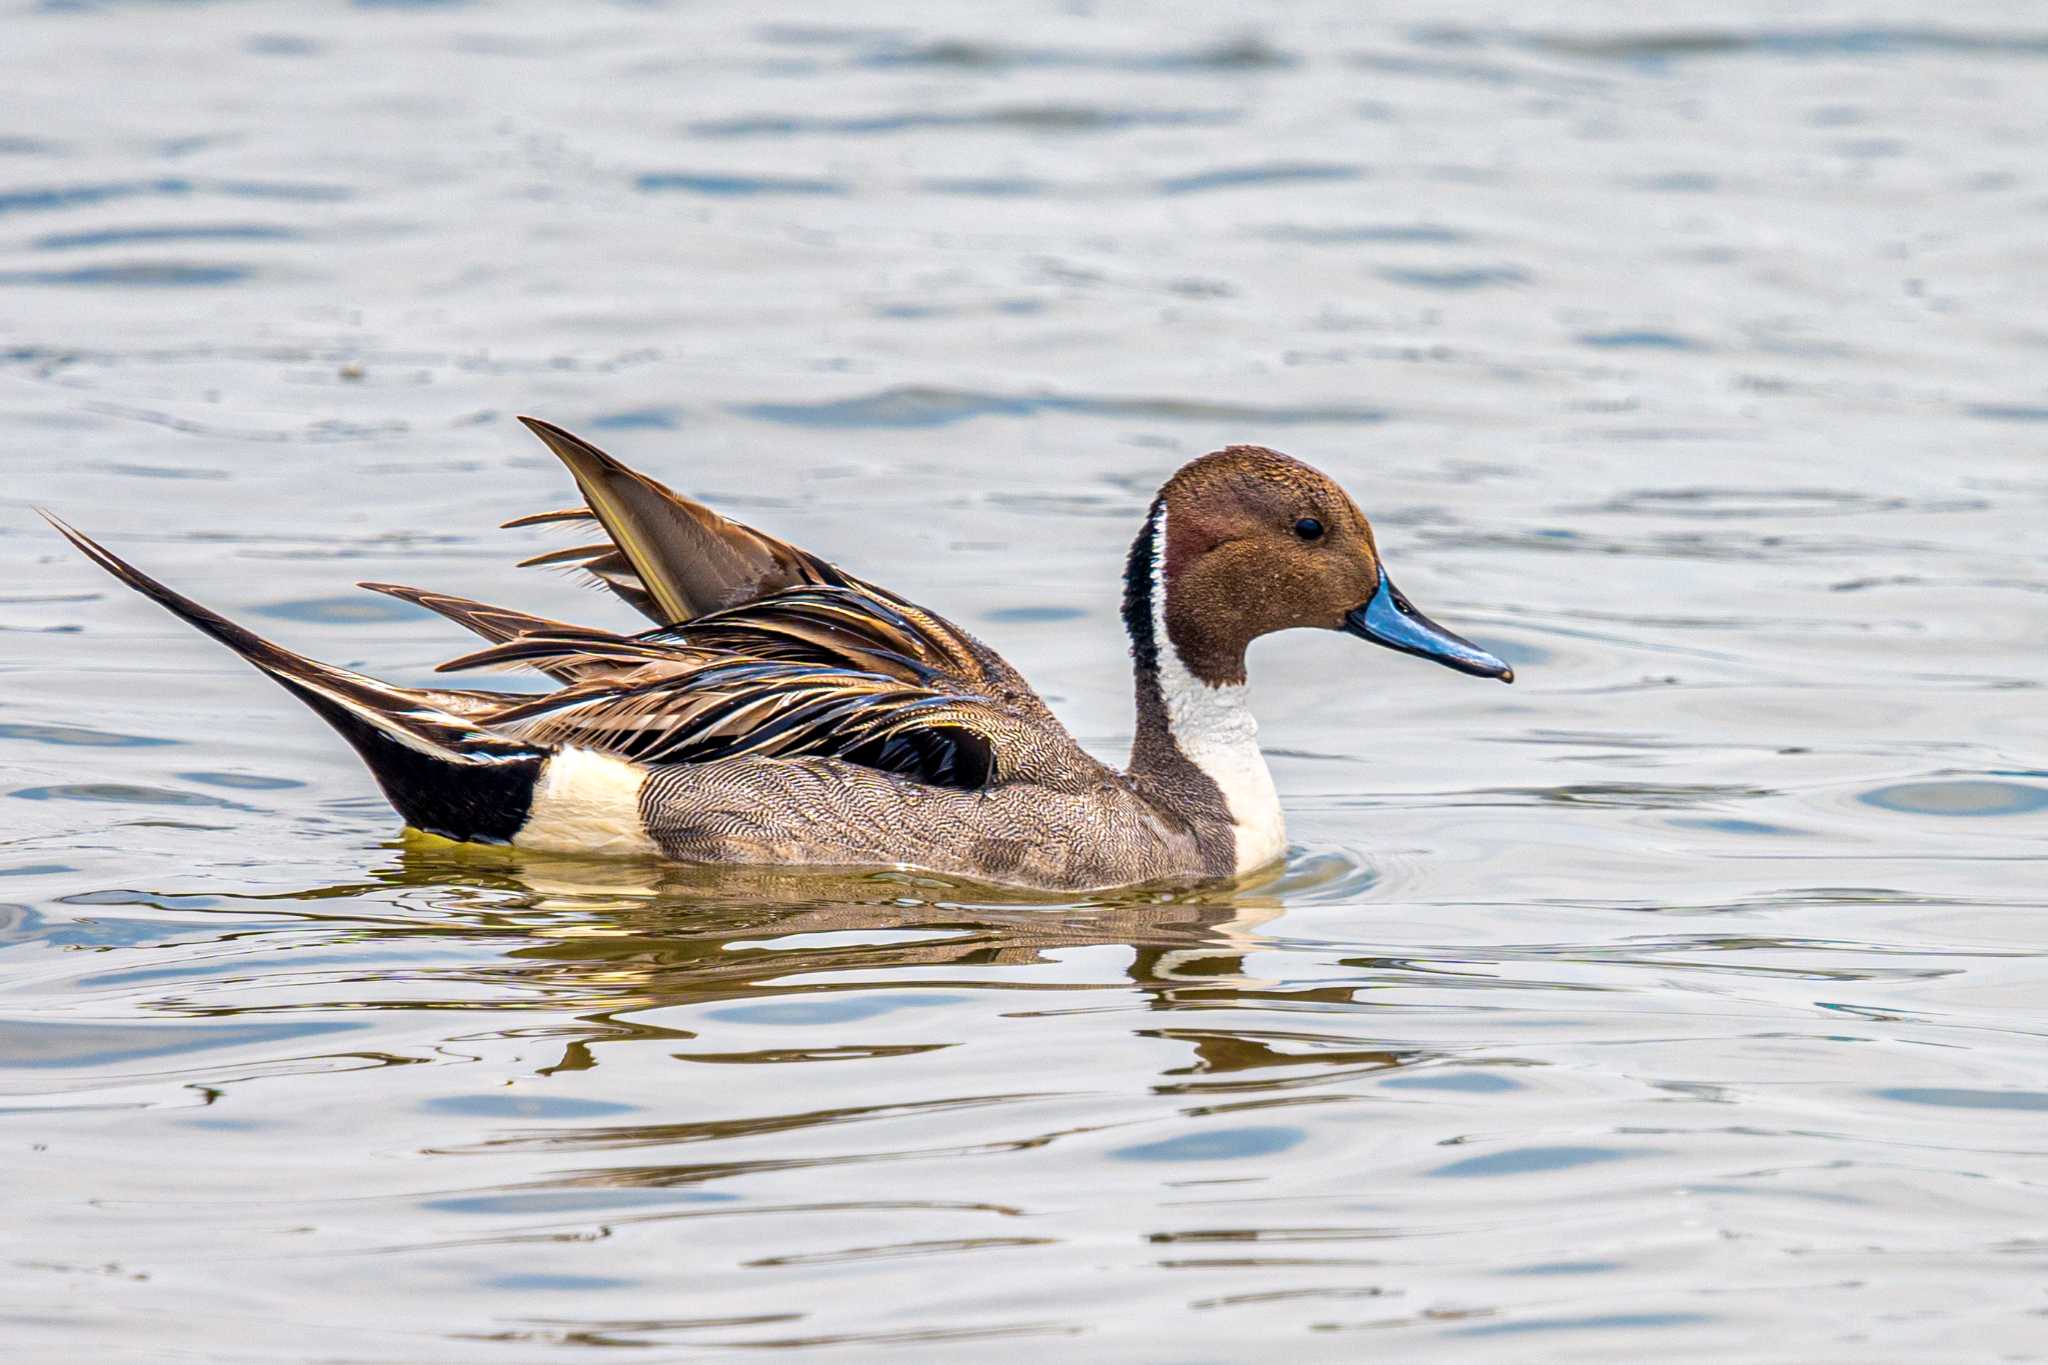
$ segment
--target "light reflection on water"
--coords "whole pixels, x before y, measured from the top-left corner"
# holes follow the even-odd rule
[[[1827,1358],[2039,1351],[2043,1255],[2043,628],[2042,36],[2000,7],[1884,1],[1843,22],[1738,4],[1691,28],[1593,6],[1537,20],[1476,5],[1078,10],[1033,4],[760,18],[740,7],[184,6],[138,30],[134,9],[49,5],[9,15],[0,93],[0,382],[0,1105],[9,1211],[0,1319],[23,1358],[552,1359],[635,1346],[683,1357],[790,1348],[843,1359],[1633,1357],[1685,1349]],[[1178,460],[1233,439],[1270,442],[1326,466],[1356,492],[1416,600],[1516,664],[1516,688],[1487,688],[1331,637],[1261,643],[1252,670],[1295,845],[1284,871],[1201,895],[1032,900],[905,875],[727,874],[513,855],[402,838],[354,760],[291,701],[69,556],[27,509],[47,503],[181,588],[314,654],[414,683],[457,646],[441,623],[350,583],[395,578],[621,626],[611,604],[509,562],[550,546],[491,526],[569,496],[514,412],[584,428],[627,459],[962,619],[1020,663],[1092,748],[1116,756],[1130,727],[1115,575],[1145,498]]]

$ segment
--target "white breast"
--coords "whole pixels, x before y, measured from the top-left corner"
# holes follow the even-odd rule
[[[1282,857],[1286,846],[1284,814],[1257,739],[1257,724],[1250,710],[1245,685],[1212,686],[1197,678],[1181,659],[1166,629],[1164,551],[1166,540],[1166,510],[1160,509],[1153,544],[1151,605],[1160,685],[1170,733],[1180,751],[1218,786],[1229,810],[1236,836],[1236,870],[1240,875]]]

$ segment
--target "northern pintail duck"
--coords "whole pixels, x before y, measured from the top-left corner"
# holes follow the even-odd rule
[[[653,856],[693,863],[908,867],[995,883],[1064,891],[1225,878],[1263,867],[1284,853],[1284,819],[1246,698],[1246,647],[1258,636],[1298,627],[1338,630],[1472,674],[1513,681],[1507,664],[1419,614],[1383,572],[1369,522],[1333,480],[1265,447],[1233,446],[1186,463],[1159,491],[1129,552],[1122,601],[1135,669],[1136,731],[1128,768],[1120,772],[1086,755],[1014,667],[953,623],[791,544],[718,515],[549,423],[522,419],[569,468],[587,504],[507,522],[592,524],[607,538],[525,561],[578,567],[657,623],[655,630],[623,636],[400,585],[362,584],[440,613],[492,643],[441,668],[531,666],[561,684],[548,695],[395,686],[290,652],[173,591],[52,517],[61,532],[108,572],[238,653],[315,710],[357,750],[404,821],[433,835],[551,852]]]

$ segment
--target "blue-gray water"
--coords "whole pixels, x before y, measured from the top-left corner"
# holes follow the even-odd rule
[[[1440,4],[845,5],[7,4],[0,22],[0,1311],[9,1360],[434,1360],[737,1359],[779,1348],[823,1360],[1891,1359],[2048,1357],[2048,708],[2048,15],[2008,4]],[[1182,902],[1009,907],[913,878],[736,880],[409,846],[353,757],[292,700],[65,549],[29,510],[46,503],[176,585],[307,652],[410,681],[462,646],[450,628],[349,586],[393,578],[624,627],[617,605],[513,560],[558,542],[492,526],[573,496],[514,413],[547,415],[699,495],[957,617],[1022,664],[1090,747],[1117,756],[1130,728],[1115,576],[1150,490],[1181,459],[1231,440],[1272,443],[1333,471],[1376,519],[1385,556],[1415,601],[1517,664],[1512,690],[1323,635],[1262,642],[1252,677],[1296,849],[1279,878]]]

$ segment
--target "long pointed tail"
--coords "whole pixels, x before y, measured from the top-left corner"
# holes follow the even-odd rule
[[[455,839],[509,841],[528,817],[534,786],[549,750],[486,730],[471,715],[489,708],[490,699],[479,694],[398,687],[302,656],[257,635],[153,579],[46,511],[41,514],[85,555],[120,581],[226,646],[303,701],[354,747],[403,818],[414,827]]]

